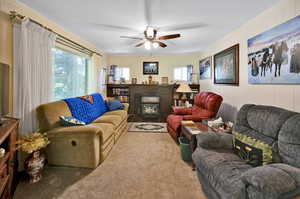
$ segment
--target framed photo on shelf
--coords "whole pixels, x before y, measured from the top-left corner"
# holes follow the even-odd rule
[[[159,74],[159,62],[143,62],[143,74],[146,75],[155,75]]]
[[[200,75],[200,79],[210,79],[211,77],[211,69],[212,61],[212,57],[210,56],[211,57],[207,57],[199,61],[199,67]]]
[[[239,86],[239,44],[237,44],[233,46],[220,52],[215,55],[214,56],[214,84],[223,84]]]

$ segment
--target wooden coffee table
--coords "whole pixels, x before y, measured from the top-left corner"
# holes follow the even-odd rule
[[[183,136],[190,140],[190,144],[191,152],[193,153],[195,150],[197,146],[197,142],[196,135],[200,133],[204,133],[213,131],[213,129],[212,129],[206,125],[200,122],[196,123],[193,126],[189,125],[182,125],[181,130],[180,136]],[[193,161],[192,162],[192,167],[194,171],[195,169],[195,165]],[[197,134],[196,132],[197,130]]]

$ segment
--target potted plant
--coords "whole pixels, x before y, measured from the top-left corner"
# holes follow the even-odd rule
[[[41,152],[40,150],[46,147],[50,142],[48,138],[46,133],[33,133],[33,134],[26,136],[25,136],[20,140],[17,143],[18,146],[17,149],[22,149],[20,150],[24,151],[30,155],[26,158],[24,165],[26,173],[29,175],[29,179],[30,183],[35,183],[41,180],[42,176],[42,170],[45,164],[45,157]]]

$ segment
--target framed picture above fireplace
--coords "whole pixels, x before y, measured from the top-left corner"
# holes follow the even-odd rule
[[[143,62],[143,74],[146,75],[158,75],[159,73],[159,62]]]

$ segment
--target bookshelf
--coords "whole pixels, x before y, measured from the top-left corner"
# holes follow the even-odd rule
[[[0,199],[12,199],[13,191],[15,189],[14,185],[16,184],[15,181],[15,177],[17,165],[16,158],[16,143],[19,120],[15,119],[4,119],[3,124],[0,128],[0,148],[4,149],[5,153],[3,157],[0,157]]]

